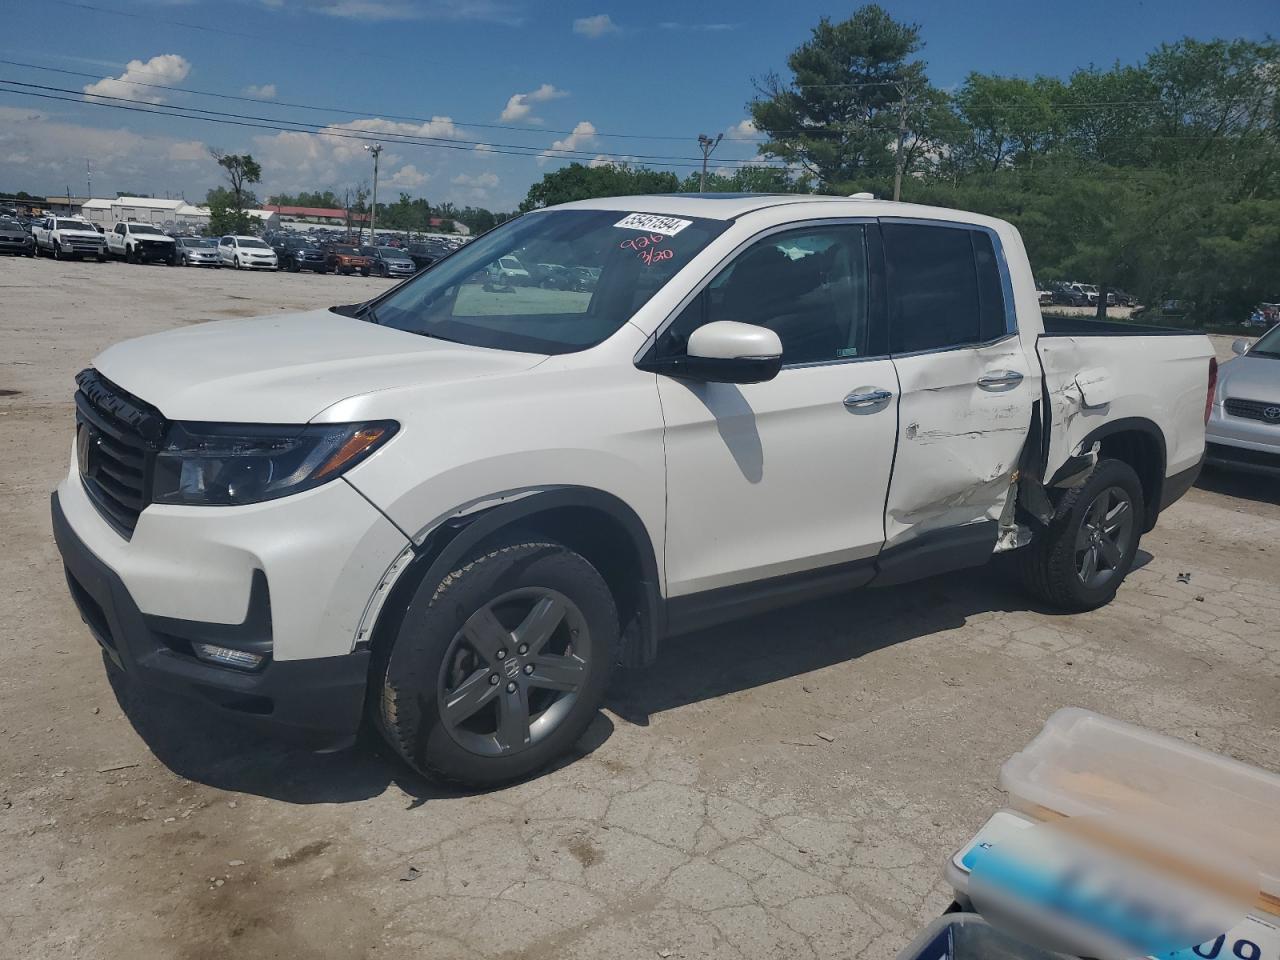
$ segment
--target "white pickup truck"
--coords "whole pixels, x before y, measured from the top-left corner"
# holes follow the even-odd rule
[[[178,262],[176,241],[154,225],[129,221],[117,223],[111,232],[107,234],[107,249],[111,255],[131,263],[161,262],[172,266]]]
[[[615,664],[642,666],[674,635],[828,592],[918,579],[1012,554],[1035,594],[1066,611],[1088,610],[1111,600],[1161,511],[1190,488],[1200,468],[1216,366],[1205,336],[1081,320],[1045,327],[1021,237],[1008,223],[964,212],[861,199],[724,195],[583,201],[523,215],[375,299],[353,307],[194,325],[113,346],[77,377],[77,436],[69,472],[52,497],[53,524],[75,602],[112,662],[139,681],[160,684],[324,747],[349,743],[366,715],[415,769],[448,779],[484,785],[527,775],[570,748],[596,712]],[[485,281],[507,257],[599,273],[591,291],[495,286]]]
[[[91,223],[80,218],[49,215],[32,225],[32,233],[37,255],[43,254],[51,256],[55,259],[80,259],[84,257],[92,257],[103,263],[107,257],[104,237]]]

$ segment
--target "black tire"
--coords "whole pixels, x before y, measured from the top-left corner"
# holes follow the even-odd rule
[[[103,263],[107,262],[107,256],[104,254],[100,254],[96,256],[97,263]]]
[[[517,542],[493,547],[465,561],[438,583],[420,584],[374,676],[376,694],[369,700],[378,727],[391,746],[416,770],[436,780],[486,788],[526,777],[567,753],[591,723],[604,697],[616,657],[619,631],[616,607],[607,584],[590,561],[554,542]],[[486,613],[500,632],[490,635],[509,640],[518,648],[484,656],[463,631],[465,625],[485,622]],[[576,681],[571,691],[545,688],[537,661],[571,666]],[[453,722],[445,720],[444,698],[449,690],[457,696],[469,684],[479,706]],[[534,637],[534,611],[549,611],[550,634],[531,648],[519,644],[521,628]],[[514,725],[515,736],[504,735],[504,719],[515,716]],[[452,701],[462,705],[465,694]]]
[[[60,246],[55,240],[52,247],[52,256],[55,261],[61,261],[63,257]]]
[[[233,265],[236,270],[241,270],[241,264],[237,256],[233,258]]]
[[[1037,597],[1063,610],[1081,612],[1098,608],[1110,602],[1134,563],[1144,524],[1145,507],[1140,480],[1132,468],[1121,460],[1107,459],[1099,462],[1088,480],[1081,486],[1065,492],[1057,502],[1054,518],[1026,550],[1025,561],[1018,566],[1025,586]],[[1100,503],[1104,515],[1122,500],[1127,500],[1127,531],[1114,539],[1103,529],[1094,529]],[[1089,575],[1088,553],[1093,553],[1093,573],[1106,576]],[[1106,544],[1110,546],[1110,556],[1105,554]]]
[[[127,263],[132,264],[136,263],[136,258],[132,248],[126,245],[124,258]]]
[[[366,278],[370,276],[370,268],[362,268],[360,271],[360,275]]]
[[[297,261],[293,259],[287,260],[287,266],[288,272],[297,273],[300,271],[300,267]]]

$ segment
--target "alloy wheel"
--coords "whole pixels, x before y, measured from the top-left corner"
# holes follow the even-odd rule
[[[452,641],[442,664],[438,685],[440,715],[447,733],[464,749],[485,756],[507,756],[527,749],[548,737],[566,719],[587,678],[592,650],[592,640],[583,613],[567,596],[548,588],[516,588],[488,602],[468,618]]]
[[[1135,525],[1133,504],[1128,494],[1120,487],[1112,486],[1100,492],[1084,512],[1075,542],[1075,559],[1077,575],[1086,588],[1094,589],[1103,586],[1113,579],[1132,543]]]

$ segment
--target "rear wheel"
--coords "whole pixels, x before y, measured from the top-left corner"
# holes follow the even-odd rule
[[[1145,509],[1141,483],[1130,465],[1118,460],[1102,460],[1082,487],[1067,491],[1058,502],[1054,519],[1027,549],[1029,562],[1020,566],[1026,585],[1039,597],[1057,607],[1073,611],[1087,611],[1109,603],[1132,566],[1140,540]]]
[[[569,751],[593,719],[606,691],[618,640],[618,616],[609,588],[593,565],[563,545],[547,542],[522,542],[494,548],[468,560],[438,583],[423,583],[412,600],[382,667],[376,720],[385,737],[410,765],[433,778],[488,787],[527,776]]]

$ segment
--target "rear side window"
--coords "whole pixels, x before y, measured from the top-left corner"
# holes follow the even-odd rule
[[[891,353],[902,353],[956,347],[995,339],[1007,332],[1003,291],[995,251],[990,236],[984,231],[942,226],[885,222],[882,226],[889,302],[889,333]]]

